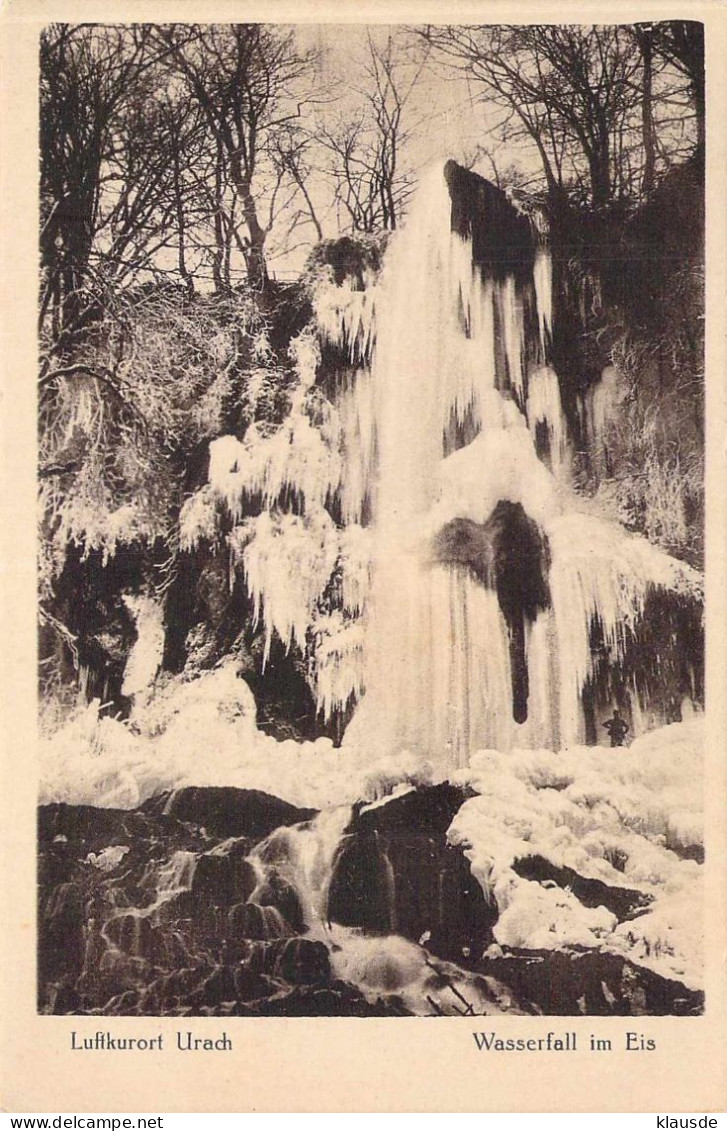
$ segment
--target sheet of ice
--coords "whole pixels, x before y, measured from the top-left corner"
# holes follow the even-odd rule
[[[528,379],[527,416],[529,427],[534,430],[537,424],[545,425],[548,435],[551,467],[556,478],[566,478],[568,469],[568,438],[567,427],[562,407],[559,382],[556,372],[549,366],[540,366],[531,372]]]

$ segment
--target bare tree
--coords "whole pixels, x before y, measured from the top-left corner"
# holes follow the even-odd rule
[[[263,289],[267,278],[265,245],[280,210],[290,167],[278,160],[281,136],[289,136],[302,122],[302,104],[312,97],[312,73],[315,59],[314,52],[298,50],[293,32],[266,25],[233,25],[171,25],[158,27],[154,34],[167,51],[172,74],[180,77],[202,112],[217,155],[215,169],[216,185],[215,189],[218,247],[228,248],[230,239],[236,242],[244,255],[249,278],[255,289]],[[238,239],[238,223],[222,204],[226,184],[232,188],[238,202],[245,234]]]
[[[192,286],[186,247],[191,181],[186,169],[199,159],[202,137],[199,114],[182,91],[164,87],[159,55],[149,27],[83,26],[51,25],[41,36],[41,264],[43,275],[40,326],[64,347],[97,316],[109,290],[138,281],[159,268],[159,253],[177,242],[179,272],[188,287]]]
[[[323,167],[333,179],[335,200],[342,208],[352,229],[368,233],[378,230],[395,230],[412,190],[413,179],[403,160],[406,146],[412,135],[412,130],[406,119],[406,109],[423,64],[413,68],[405,56],[398,40],[390,35],[383,46],[377,45],[369,32],[367,39],[367,56],[362,68],[364,84],[358,89],[359,100],[355,108],[331,127],[321,129],[321,139],[327,155]]]
[[[697,150],[703,157],[705,142],[705,80],[704,57],[704,28],[702,24],[694,21],[667,21],[654,24],[651,28],[651,36],[655,51],[676,68],[686,78],[696,117],[697,133]]]
[[[618,200],[635,198],[653,185],[658,151],[656,135],[662,124],[654,122],[652,87],[657,76],[664,72],[664,52],[657,63],[651,35],[638,35],[631,26],[567,26],[535,25],[518,27],[428,27],[421,33],[443,58],[482,88],[484,99],[501,110],[499,129],[504,140],[529,139],[538,150],[551,203],[574,195],[598,209]],[[669,84],[670,77],[664,74],[663,83]],[[683,106],[674,113],[684,116]]]

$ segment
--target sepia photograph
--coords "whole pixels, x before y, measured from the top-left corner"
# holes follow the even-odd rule
[[[696,19],[626,23],[48,23],[39,34],[38,535],[38,677],[37,1014],[85,1017],[112,1034],[114,1017],[175,1018],[191,1042],[195,1019],[279,1018],[422,1018],[468,1018],[489,1051],[500,1019],[551,1017],[548,1050],[571,1041],[574,1017],[699,1017],[709,1005],[704,964],[705,532],[705,27]]]

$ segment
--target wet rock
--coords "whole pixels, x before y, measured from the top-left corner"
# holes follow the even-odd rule
[[[317,815],[317,810],[299,808],[261,791],[240,789],[231,787],[187,787],[164,795],[164,813],[182,822],[197,825],[218,836],[262,839],[279,827],[300,823]],[[162,798],[158,797],[141,807],[143,811],[158,812]]]
[[[324,943],[306,938],[279,939],[268,943],[258,942],[253,944],[248,960],[249,969],[281,980],[290,984],[315,984],[330,981],[331,973],[329,952]]]
[[[683,845],[678,843],[667,835],[666,842],[666,847],[677,855],[681,859],[688,860],[692,860],[701,865],[705,863],[705,853],[704,846],[700,844]]]
[[[108,941],[126,954],[134,956],[142,956],[148,953],[152,927],[149,918],[136,912],[129,912],[115,915],[107,921],[104,931],[105,936]]]
[[[56,1015],[73,1014],[78,1012],[81,1004],[79,995],[74,985],[68,979],[64,979],[60,982],[50,986],[47,1007],[42,1011]]]
[[[243,1001],[249,1001],[271,997],[280,990],[274,980],[259,972],[251,969],[247,965],[242,965],[235,970],[233,975],[236,998]]]
[[[96,851],[119,845],[129,845],[134,839],[151,839],[160,822],[151,820],[143,811],[135,810],[97,808],[86,805],[71,805],[64,803],[51,803],[38,808],[38,831],[39,843],[43,845],[52,844],[59,847],[63,844],[73,845],[81,843]],[[174,822],[164,822],[168,836]]]
[[[369,1017],[408,1016],[409,1012],[399,1003],[391,999],[381,1000],[371,1004],[358,990],[343,982],[335,982],[329,986],[322,987],[298,986],[281,993],[277,996],[266,1000],[260,1012],[266,1016],[297,1017],[310,1017],[314,1016],[331,1017],[339,1016],[350,1017]]]
[[[620,956],[594,951],[540,951],[510,950],[499,956],[484,957],[478,965],[479,972],[493,977],[510,989],[515,1000],[532,1005],[538,1012],[548,1015],[574,1016],[583,1015],[657,1016],[666,1015],[698,1015],[704,1010],[703,993],[688,988],[678,981],[663,977]]]
[[[310,924],[306,923],[300,901],[296,891],[292,886],[275,872],[270,872],[263,883],[255,890],[255,901],[262,906],[276,907],[290,925],[295,933],[303,933]]]
[[[534,240],[528,217],[516,209],[503,191],[485,179],[450,160],[443,167],[452,202],[451,229],[465,238],[470,237],[473,242],[473,260],[492,274],[499,275],[507,272],[527,276],[533,268]]]
[[[333,921],[379,933],[396,933],[416,942],[423,941],[432,953],[459,961],[481,953],[490,940],[497,909],[487,903],[462,851],[447,844],[446,832],[456,812],[470,795],[467,790],[448,784],[422,788],[358,813],[351,822],[334,866],[328,897],[328,918]]]
[[[284,943],[279,947],[274,966],[275,975],[292,984],[312,984],[329,982],[331,976],[330,959],[327,947],[321,942],[300,938],[294,938]]]
[[[475,796],[474,790],[445,782],[436,785],[419,787],[385,802],[366,807],[359,807],[347,829],[348,834],[378,833],[399,831],[407,833],[414,832],[444,835],[456,814],[465,801]]]
[[[229,912],[228,919],[228,928],[231,936],[249,940],[267,940],[292,937],[294,932],[276,907],[268,906],[262,906],[252,901],[234,906]]]
[[[245,857],[250,850],[250,842],[246,839],[234,838],[224,842],[198,858],[195,868],[191,888],[193,900],[196,906],[205,904],[224,907],[243,901],[253,892],[257,882],[257,878],[254,868]]]
[[[649,905],[653,901],[650,896],[636,889],[608,885],[599,880],[582,877],[575,871],[567,866],[559,867],[538,854],[517,859],[513,864],[513,870],[524,879],[540,882],[550,881],[562,888],[569,888],[579,901],[587,908],[606,907],[620,922],[631,917]]]
[[[85,947],[85,936],[84,929],[86,917],[82,890],[78,884],[66,882],[53,889],[47,900],[42,918],[39,951],[39,972],[41,977],[52,980],[65,974],[78,976],[83,966]]]
[[[214,969],[189,996],[188,1001],[193,1006],[214,1006],[226,1001],[235,1000],[236,995],[233,969],[229,966],[223,965]]]

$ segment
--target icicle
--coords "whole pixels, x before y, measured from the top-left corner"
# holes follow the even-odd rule
[[[623,657],[625,645],[643,611],[648,588],[657,587],[699,598],[702,578],[695,570],[660,551],[643,538],[631,536],[614,524],[593,516],[575,512],[551,520],[547,529],[552,557],[550,587],[556,622],[561,679],[560,714],[563,743],[568,746],[584,739],[581,713],[581,693],[587,679],[593,672],[590,638],[591,622],[596,619],[600,624],[604,643],[615,663]]]
[[[218,538],[218,518],[216,501],[212,487],[208,484],[198,490],[185,501],[181,509],[179,519],[179,533],[180,549],[185,552],[191,552],[203,539],[212,542]]]
[[[274,514],[264,511],[256,518],[248,519],[244,525],[246,534],[253,533],[241,550],[241,562],[247,586],[253,600],[255,625],[262,622],[265,636],[263,663],[267,665],[274,631],[288,650],[294,643],[303,651],[316,603],[326,587],[336,562],[338,547],[333,524],[324,510],[317,510],[303,518],[288,514]],[[230,545],[234,552],[239,541]]]
[[[365,633],[363,624],[357,620],[345,620],[340,610],[317,618],[312,625],[314,686],[317,710],[327,722],[336,710],[344,710],[351,702],[360,700],[364,687],[364,655]]]
[[[308,507],[323,506],[337,489],[341,479],[341,455],[327,444],[320,430],[312,425],[307,415],[302,412],[292,413],[272,435],[264,436],[255,425],[249,427],[244,443],[229,435],[210,442],[210,466],[209,481],[215,494],[222,499],[235,519],[239,520],[243,513],[245,496],[261,498],[266,507],[272,506],[286,490],[298,493]]]
[[[543,362],[547,357],[547,350],[548,340],[552,332],[552,263],[550,253],[546,248],[540,247],[536,252],[533,273],[533,280],[535,289],[538,317],[540,341],[540,349]]]
[[[345,351],[352,364],[366,364],[370,358],[375,339],[376,288],[372,286],[362,290],[354,289],[348,280],[338,287],[330,280],[316,287],[313,297],[313,305],[318,327],[328,341]]]
[[[130,652],[125,667],[122,694],[126,696],[133,696],[146,690],[154,680],[161,665],[164,648],[165,634],[163,619],[163,610],[160,604],[149,596],[125,594],[123,600],[127,608],[134,617],[137,634],[137,639]]]
[[[557,478],[562,478],[567,468],[568,443],[566,422],[562,409],[558,376],[550,367],[544,366],[537,369],[530,374],[528,382],[527,417],[530,428],[534,430],[538,423],[544,424],[548,431],[551,465],[552,469]]]
[[[341,530],[339,538],[341,570],[342,601],[344,610],[353,615],[361,613],[365,608],[370,590],[372,542],[371,531],[353,524]]]

